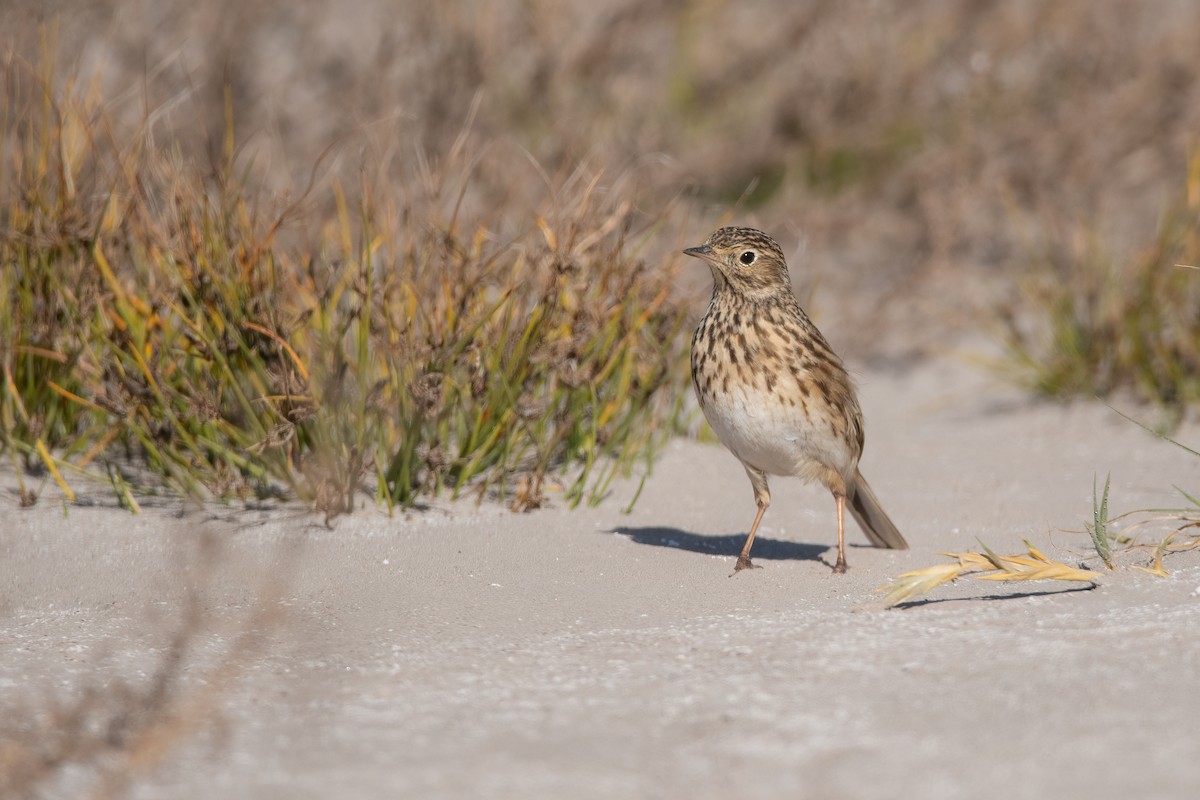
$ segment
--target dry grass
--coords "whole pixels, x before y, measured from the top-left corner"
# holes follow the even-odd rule
[[[850,2],[677,3],[670,0],[520,4],[471,0],[426,5],[357,0],[336,6],[281,2],[92,0],[61,19],[59,39],[67,70],[106,98],[105,108],[120,124],[141,125],[197,164],[221,163],[230,111],[243,133],[235,143],[254,185],[293,193],[307,184],[313,162],[335,142],[327,171],[352,186],[363,169],[396,187],[418,183],[424,163],[437,165],[452,152],[466,118],[477,141],[501,157],[480,159],[460,202],[465,220],[498,210],[511,230],[527,230],[545,189],[519,152],[552,171],[584,162],[607,177],[637,173],[621,193],[651,216],[683,191],[694,211],[687,236],[648,244],[650,261],[703,234],[742,197],[741,217],[773,231],[789,247],[802,242],[804,282],[821,279],[820,303],[838,302],[822,326],[849,349],[893,352],[942,342],[946,325],[974,325],[976,305],[991,305],[1033,254],[1050,252],[1075,228],[1093,231],[1114,264],[1124,264],[1148,242],[1179,184],[1200,123],[1200,9],[1185,0],[978,3],[971,0],[923,0],[902,4]],[[0,11],[0,23],[17,55],[36,59],[37,19],[51,3],[16,0]]]
[[[536,507],[546,475],[572,470],[568,502],[599,499],[616,470],[629,467],[675,429],[686,365],[680,334],[687,312],[669,293],[674,270],[648,266],[636,253],[663,219],[637,214],[623,196],[602,189],[600,174],[581,168],[546,176],[547,198],[527,230],[504,233],[505,218],[465,220],[461,206],[477,157],[466,131],[439,165],[425,164],[420,184],[393,191],[364,176],[350,193],[335,179],[329,191],[334,209],[307,245],[297,244],[312,218],[304,197],[279,209],[240,179],[231,119],[223,159],[209,175],[145,134],[123,139],[95,95],[68,89],[53,95],[53,52],[39,66],[10,62],[3,75],[9,149],[4,152],[6,227],[0,231],[0,287],[13,301],[0,309],[0,433],[17,473],[47,470],[69,500],[76,474],[111,480],[122,503],[134,508],[130,484],[222,499],[291,493],[330,515],[350,511],[364,490],[385,504],[404,504],[447,487],[509,495],[510,481],[521,480],[515,506]],[[130,460],[151,474],[128,470]]]
[[[1114,261],[1096,233],[1080,230],[1051,248],[1022,279],[1022,291],[1013,306],[1001,307],[1002,336],[1008,348],[1007,368],[1019,380],[1035,390],[1054,397],[1128,395],[1163,406],[1178,408],[1200,400],[1200,278],[1195,269],[1200,262],[1200,154],[1192,156],[1185,189],[1165,212],[1156,237],[1127,262]]]
[[[687,389],[677,332],[691,315],[675,292],[675,251],[733,213],[805,248],[796,275],[840,303],[821,323],[843,352],[893,354],[944,343],[946,330],[977,324],[979,305],[1017,308],[1005,335],[1022,380],[1050,394],[1135,389],[1162,402],[1188,402],[1195,395],[1195,282],[1170,265],[1195,253],[1195,164],[1184,202],[1171,204],[1200,118],[1199,11],[1188,3],[982,3],[690,5],[668,2],[521,6],[487,1],[401,6],[365,0],[337,10],[280,3],[96,1],[45,23],[45,4],[19,0],[0,9],[4,82],[0,102],[0,291],[15,299],[0,315],[0,411],[6,455],[17,471],[44,471],[68,498],[79,469],[109,482],[125,506],[157,482],[127,468],[132,455],[174,490],[229,498],[289,492],[332,514],[351,508],[358,493],[401,504],[442,487],[500,493],[520,508],[538,504],[547,475],[582,468],[584,478],[567,486],[571,502],[603,496],[612,455],[626,468],[672,429]],[[1015,306],[996,301],[1033,260],[1035,271]]]
[[[1069,566],[1048,558],[1031,544],[1026,541],[1027,553],[1023,555],[999,556],[983,545],[981,552],[944,553],[953,563],[937,565],[905,573],[896,577],[892,583],[878,590],[886,593],[882,601],[884,607],[892,607],[911,600],[959,577],[970,575],[982,580],[1002,581],[1006,582],[1052,580],[1096,584],[1102,576],[1098,573]]]

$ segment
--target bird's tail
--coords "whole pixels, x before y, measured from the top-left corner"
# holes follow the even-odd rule
[[[895,549],[908,549],[908,545],[901,533],[883,509],[861,472],[857,472],[854,490],[848,504],[855,519],[875,547]]]

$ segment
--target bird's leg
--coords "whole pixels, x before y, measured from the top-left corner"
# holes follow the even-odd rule
[[[758,511],[736,564],[734,574],[745,569],[754,569],[759,568],[750,561],[750,552],[757,529],[770,503],[770,496],[766,474],[760,470],[746,466],[746,471],[751,481],[755,494]]]
[[[744,569],[757,569],[761,567],[752,563],[749,556],[753,541],[758,527],[764,515],[769,503],[760,503],[758,507],[758,511],[744,545],[736,563],[734,574]]]
[[[834,496],[836,505],[838,533],[837,539],[838,543],[838,551],[837,560],[832,571],[836,574],[844,574],[847,570],[847,565],[845,556],[844,535],[844,515],[846,499],[845,495],[839,493]]]

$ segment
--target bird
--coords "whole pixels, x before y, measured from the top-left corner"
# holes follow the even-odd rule
[[[708,263],[714,282],[711,300],[693,335],[690,356],[693,384],[701,409],[720,442],[743,464],[753,490],[758,510],[731,575],[757,567],[749,558],[754,538],[770,502],[768,475],[797,477],[806,482],[818,481],[832,493],[836,505],[838,553],[833,573],[846,573],[844,518],[847,506],[874,547],[908,549],[908,543],[882,507],[858,467],[864,444],[863,418],[853,384],[842,362],[799,304],[792,287],[785,256],[774,238],[752,227],[723,227],[712,233],[702,245],[681,251]]]

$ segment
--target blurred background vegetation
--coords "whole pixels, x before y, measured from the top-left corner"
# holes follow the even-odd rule
[[[629,468],[687,422],[686,330],[703,309],[708,275],[681,269],[677,251],[731,220],[772,231],[789,254],[794,278],[832,341],[853,360],[902,365],[983,330],[997,338],[1013,378],[1059,397],[1124,392],[1177,407],[1200,395],[1200,276],[1176,264],[1200,264],[1200,6],[1186,0],[825,2],[540,2],[343,2],[9,1],[0,8],[0,258],[3,447],[19,475],[46,473],[69,493],[72,470],[103,476],[128,505],[152,485],[223,497],[291,493],[332,514],[351,509],[357,492],[402,505],[441,487],[495,493],[519,509],[538,505],[547,475],[559,475],[571,502],[601,497],[614,468]]]

